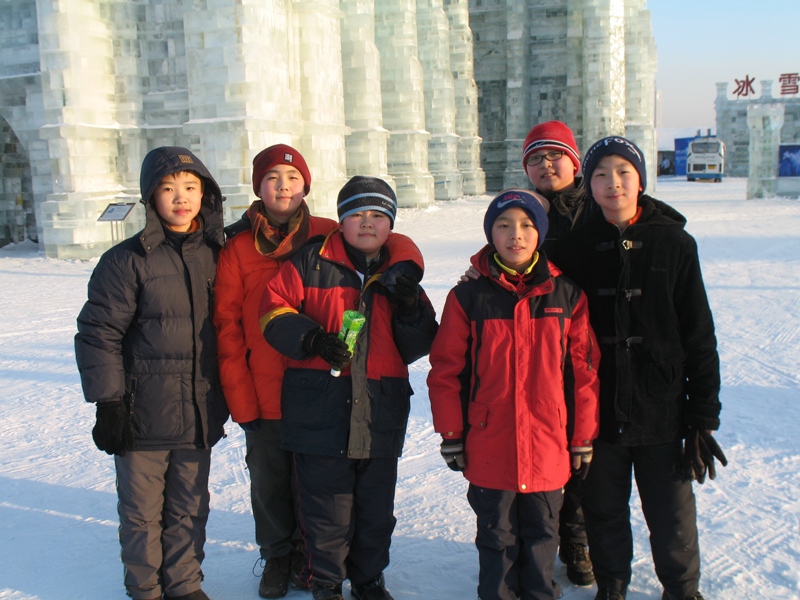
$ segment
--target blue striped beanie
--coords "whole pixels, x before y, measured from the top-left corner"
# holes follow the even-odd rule
[[[355,213],[369,210],[382,212],[389,216],[393,228],[397,210],[397,200],[394,190],[383,180],[375,177],[361,176],[355,176],[346,183],[338,194],[337,212],[340,223],[347,217]]]

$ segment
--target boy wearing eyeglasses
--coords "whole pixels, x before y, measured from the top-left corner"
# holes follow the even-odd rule
[[[548,213],[549,227],[547,237],[542,247],[549,257],[553,245],[576,227],[588,221],[591,215],[598,211],[598,207],[593,203],[587,201],[582,179],[576,176],[580,168],[580,155],[573,133],[567,125],[558,121],[549,121],[535,125],[525,139],[523,147],[523,166],[534,188],[550,202],[550,209]]]
[[[530,180],[536,190],[550,202],[548,213],[548,232],[541,249],[552,259],[553,246],[578,226],[588,221],[599,209],[596,203],[588,201],[582,179],[576,176],[580,169],[580,155],[572,131],[563,122],[549,121],[535,125],[528,134],[523,144],[523,165]],[[581,502],[582,477],[572,476],[564,489],[563,503],[559,516],[559,557],[566,566],[568,579],[575,585],[586,586],[595,582],[587,545],[587,538]],[[553,262],[558,265],[557,256]]]

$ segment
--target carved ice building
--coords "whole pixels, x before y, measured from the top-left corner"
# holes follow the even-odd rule
[[[362,173],[384,177],[396,186],[400,205],[410,207],[485,191],[485,178],[480,166],[480,144],[467,0],[128,0],[0,0],[0,146],[3,150],[0,195],[0,245],[27,237],[38,240],[49,256],[69,258],[96,257],[114,241],[114,229],[96,219],[109,203],[138,201],[138,171],[145,153],[160,145],[184,145],[196,152],[213,172],[224,193],[228,219],[237,217],[253,199],[250,179],[252,158],[261,148],[276,143],[290,143],[302,151],[313,174],[311,211],[334,217],[336,193],[349,176]],[[141,224],[142,212],[138,206],[116,237],[133,234]]]
[[[474,36],[475,78],[478,87],[482,164],[490,191],[512,186],[529,186],[521,161],[521,146],[529,130],[537,123],[555,119],[567,123],[573,130],[582,155],[596,140],[609,135],[624,135],[638,144],[647,155],[648,181],[656,182],[655,97],[656,52],[646,0],[470,0],[470,26]]]

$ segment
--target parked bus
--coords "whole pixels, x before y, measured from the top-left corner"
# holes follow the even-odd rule
[[[686,161],[686,175],[688,181],[703,180],[711,180],[721,183],[724,172],[724,160],[725,146],[723,142],[716,137],[711,135],[709,130],[708,135],[704,136],[699,135],[689,143]]]

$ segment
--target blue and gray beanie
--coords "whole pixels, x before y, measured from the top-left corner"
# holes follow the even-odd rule
[[[397,210],[397,200],[394,190],[383,180],[375,177],[361,176],[354,176],[346,183],[338,194],[337,207],[337,212],[340,224],[347,217],[355,213],[369,210],[382,212],[388,215],[391,221],[391,227],[393,228]]]

